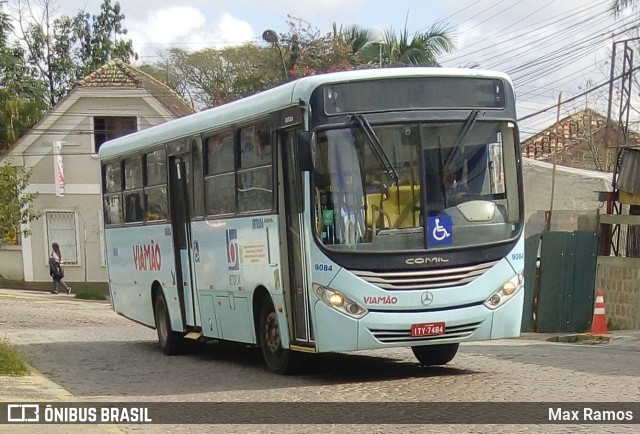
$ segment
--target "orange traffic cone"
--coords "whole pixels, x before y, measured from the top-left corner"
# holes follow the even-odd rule
[[[605,308],[604,298],[603,293],[600,289],[597,292],[594,310],[591,332],[593,334],[608,334],[608,330],[606,321]]]

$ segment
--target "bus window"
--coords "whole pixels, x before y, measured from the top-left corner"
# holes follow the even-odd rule
[[[238,173],[238,212],[265,211],[271,211],[273,203],[272,174],[271,166],[269,166]]]
[[[272,165],[272,152],[270,127],[268,121],[262,121],[254,125],[240,129],[240,168],[245,169],[258,166]]]
[[[167,220],[167,189],[166,185],[160,185],[162,186],[150,187],[145,188],[145,221]]]
[[[193,194],[191,198],[190,209],[190,217],[195,218],[202,217],[204,212],[204,187],[203,144],[201,138],[195,138],[192,142],[191,150],[192,148],[193,177]]]
[[[114,163],[109,163],[104,166],[105,186],[105,192],[109,193],[120,192],[122,188],[121,183],[121,170],[119,161]]]
[[[143,218],[143,210],[141,197],[143,184],[142,167],[142,161],[140,157],[135,157],[124,160],[125,193],[124,197],[125,203],[125,223],[136,222],[142,222]]]
[[[207,215],[233,214],[235,211],[235,173],[230,173],[205,178],[205,183]]]
[[[144,191],[145,201],[145,220],[149,221],[166,220],[168,215],[167,196],[167,180],[166,153],[164,149],[160,149],[146,155],[145,161],[146,165],[146,179]]]
[[[140,195],[140,191],[130,193],[125,193],[125,223],[138,222],[142,222],[143,218],[143,209],[141,204]]]
[[[146,186],[153,186],[167,183],[166,158],[166,153],[164,149],[160,149],[146,155]]]
[[[235,193],[236,187],[235,178],[234,145],[233,135],[231,131],[227,131],[215,136],[209,137],[206,141],[206,154],[207,158],[205,184],[205,195],[206,215],[212,215],[233,214],[235,211]]]
[[[207,138],[207,175],[213,175],[230,172],[235,170],[234,157],[234,143],[232,131],[229,131]]]
[[[122,223],[122,198],[121,194],[122,186],[122,173],[119,161],[111,163],[105,164],[103,168],[104,172],[104,189],[105,193],[104,200],[104,223],[110,225]]]
[[[116,194],[114,195],[105,195],[104,200],[104,221],[106,225],[118,224],[122,224],[122,217],[121,194]]]
[[[267,211],[271,210],[273,206],[272,167],[272,152],[270,127],[268,121],[262,121],[250,126],[240,129],[240,166],[243,170],[238,173],[237,180],[238,212]]]

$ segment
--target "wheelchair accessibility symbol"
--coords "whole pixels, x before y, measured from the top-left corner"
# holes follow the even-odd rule
[[[450,216],[436,216],[434,217],[429,217],[428,222],[428,241],[430,246],[445,245],[453,244],[453,224]]]

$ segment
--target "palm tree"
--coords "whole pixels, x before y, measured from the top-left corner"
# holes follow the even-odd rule
[[[454,49],[453,35],[450,29],[441,23],[436,23],[426,30],[417,32],[410,38],[406,20],[404,28],[399,35],[392,29],[385,29],[382,39],[377,38],[374,30],[356,26],[338,27],[334,22],[333,29],[333,36],[336,41],[350,48],[352,66],[362,65],[383,67],[396,66],[438,66],[437,55],[450,52]]]
[[[437,23],[431,26],[428,30],[421,32],[416,32],[411,38],[405,21],[405,26],[403,30],[398,36],[393,29],[386,29],[383,36],[383,41],[374,44],[377,49],[378,53],[377,59],[369,59],[372,63],[381,66],[439,66],[436,56],[453,51],[454,47],[453,35],[449,29],[441,23]]]
[[[377,40],[374,30],[363,28],[359,26],[355,25],[344,27],[342,25],[338,28],[336,23],[333,23],[333,38],[338,42],[348,47],[350,51],[350,60],[353,66],[360,65],[367,62],[366,61],[370,56],[369,51],[370,53],[372,47],[377,41]]]
[[[629,7],[633,8],[637,7],[638,0],[611,0],[611,4],[609,10],[615,17],[619,16],[625,8]]]

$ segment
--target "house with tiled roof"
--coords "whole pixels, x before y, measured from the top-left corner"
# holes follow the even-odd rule
[[[591,109],[585,109],[562,119],[557,123],[524,140],[521,145],[523,157],[546,162],[553,163],[555,153],[556,164],[581,169],[609,172],[613,170],[615,146],[621,136],[615,121],[611,123],[609,130],[608,150],[605,146],[605,140],[607,117]],[[627,145],[632,146],[640,145],[640,134],[630,130]]]
[[[554,158],[556,165],[555,182],[553,186],[553,209],[551,230],[571,231],[581,227],[580,220],[595,225],[597,211],[604,213],[606,208],[601,192],[611,191],[616,149],[615,145],[620,139],[620,133],[614,122],[610,127],[609,132],[608,149],[605,144],[607,117],[591,109],[586,109],[561,119],[558,123],[522,141],[521,148],[523,159],[523,174],[525,201],[526,230],[528,235],[541,232],[545,224],[545,212],[552,208],[551,199]],[[630,131],[627,144],[632,146],[640,144],[640,134]]]
[[[97,151],[105,141],[133,132],[141,130],[193,113],[193,109],[172,90],[142,71],[120,60],[113,60],[78,82],[76,86],[63,98],[24,136],[3,156],[19,167],[30,167],[33,171],[27,192],[38,192],[39,196],[32,205],[43,214],[41,218],[29,224],[30,235],[14,246],[3,246],[0,250],[0,284],[33,288],[48,288],[50,284],[48,257],[51,244],[56,241],[60,246],[65,266],[66,280],[73,286],[90,286],[96,289],[106,285],[107,277],[101,223],[100,168]]]

